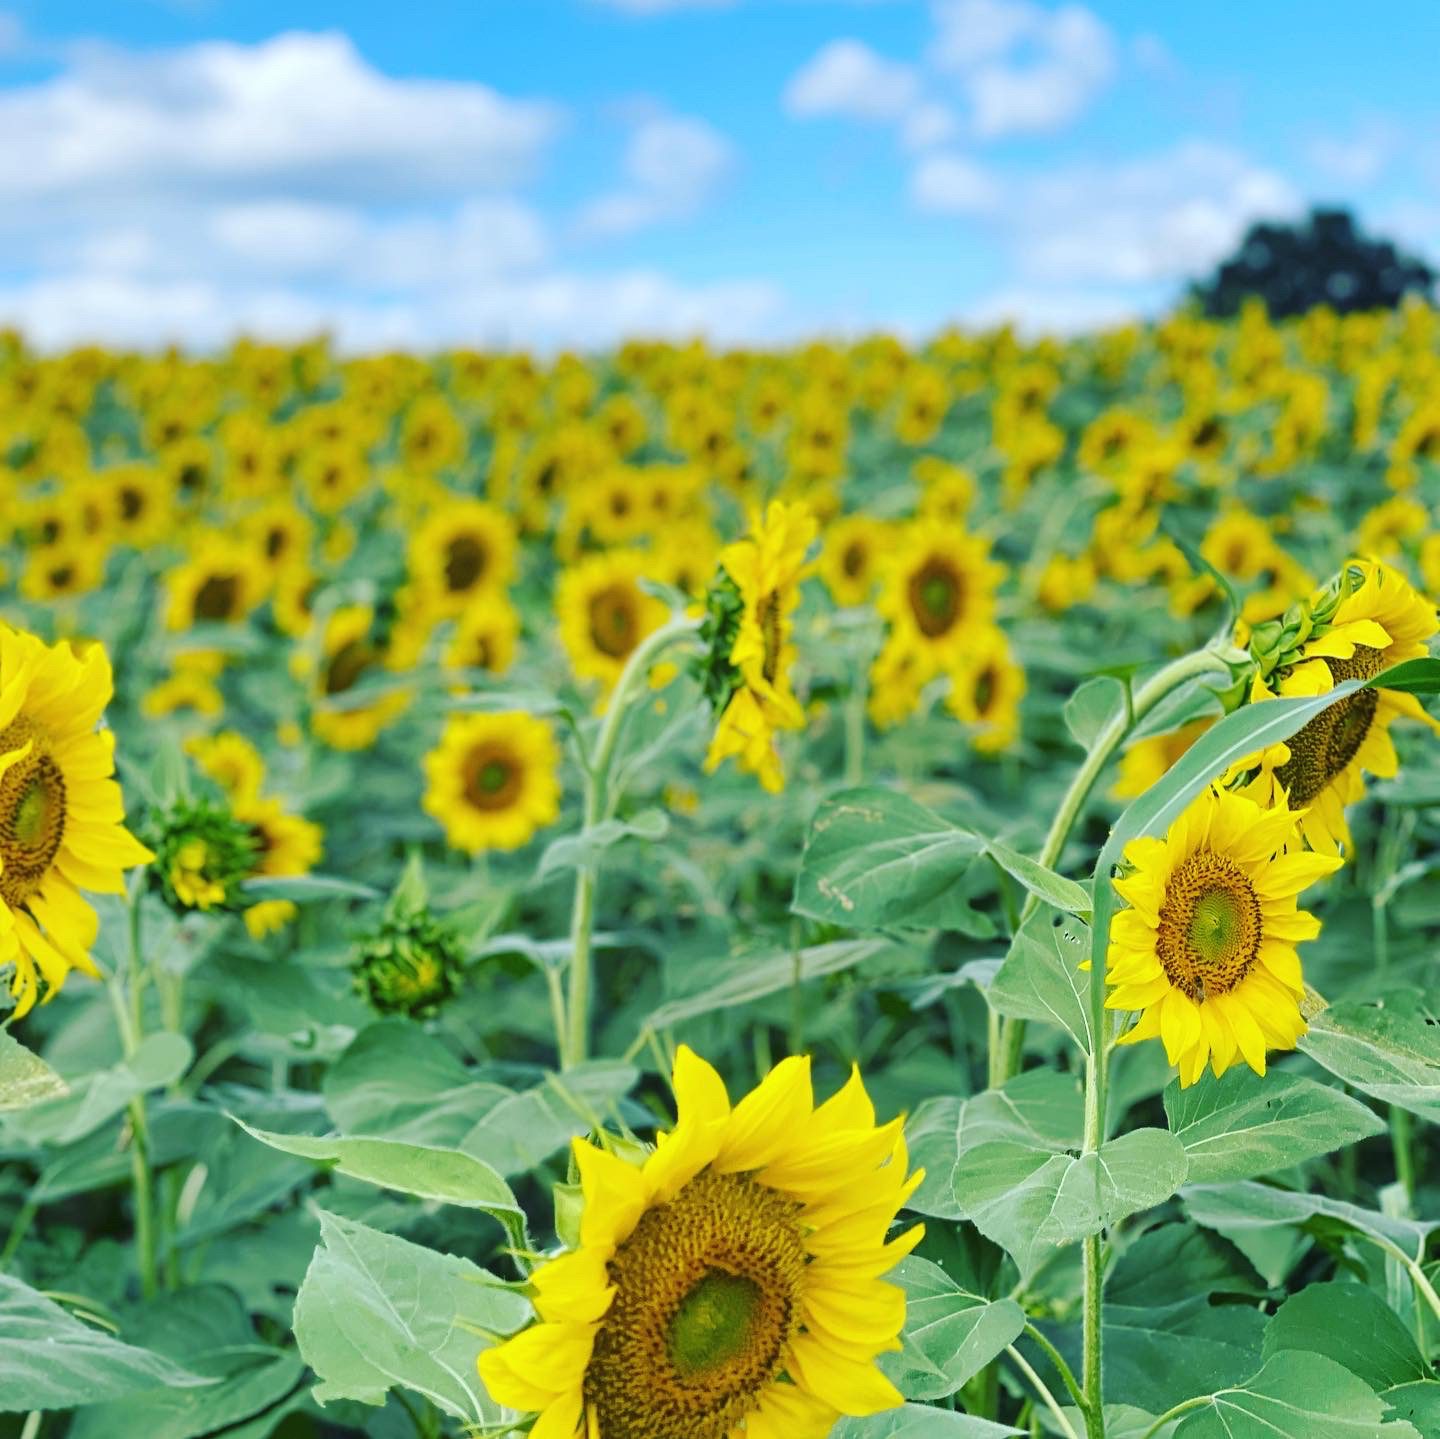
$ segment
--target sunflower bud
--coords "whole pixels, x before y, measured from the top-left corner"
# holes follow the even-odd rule
[[[222,803],[208,797],[180,798],[150,821],[148,839],[157,856],[151,871],[167,904],[179,914],[192,910],[232,911],[245,907],[241,884],[255,872],[258,858],[256,836],[251,826],[241,821]]]
[[[699,633],[703,646],[701,654],[692,662],[694,675],[715,715],[723,713],[732,696],[742,683],[740,672],[731,659],[744,608],[743,598],[736,583],[724,569],[719,568],[705,596],[705,613]]]
[[[355,988],[378,1013],[424,1017],[432,1014],[459,991],[464,952],[456,935],[430,913],[426,890],[417,863],[411,862],[385,909],[377,927],[358,941],[352,964]]]

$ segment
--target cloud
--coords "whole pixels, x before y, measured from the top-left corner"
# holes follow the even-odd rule
[[[1185,278],[1208,268],[1232,248],[1252,221],[1298,213],[1302,199],[1287,180],[1230,149],[1202,141],[1188,141],[1147,157],[1116,164],[1075,166],[1017,178],[993,175],[962,155],[946,154],[926,158],[912,176],[912,198],[922,209],[983,220],[996,229],[1022,278],[1056,287],[1082,284],[1141,285]]]
[[[259,193],[375,200],[416,199],[513,184],[531,174],[561,121],[556,106],[508,98],[480,83],[391,78],[370,66],[344,34],[289,32],[252,46],[219,41],[149,53],[91,45],[76,48],[70,66],[55,78],[0,91],[0,199],[12,202],[102,201],[107,197]]]
[[[661,113],[644,116],[630,134],[623,160],[624,186],[589,203],[581,212],[575,227],[581,238],[607,238],[629,234],[657,223],[688,218],[699,211],[732,170],[735,158],[733,147],[723,135],[702,119]]]
[[[884,58],[857,39],[836,39],[821,49],[788,83],[782,100],[790,114],[805,118],[836,116],[875,122],[897,121],[907,116],[919,98],[919,77],[912,67]]]
[[[1054,132],[1074,121],[1112,80],[1117,70],[1116,45],[1109,29],[1092,11],[1077,3],[1050,10],[1026,0],[934,0],[936,34],[929,51],[930,64],[943,73],[954,75],[969,103],[974,131],[982,139],[997,139],[1009,134]]]
[[[1311,141],[1307,149],[1307,157],[1316,170],[1328,180],[1337,182],[1347,187],[1366,187],[1379,180],[1405,148],[1405,133],[1392,122],[1376,118],[1365,122],[1347,136],[1320,136]]]
[[[1019,286],[998,290],[967,307],[959,318],[965,324],[985,328],[1012,323],[1027,337],[1049,334],[1067,336],[1125,324],[1158,307],[1165,297],[1099,290],[1089,286],[1077,288]]]

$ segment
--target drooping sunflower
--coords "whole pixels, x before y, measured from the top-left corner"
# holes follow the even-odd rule
[[[933,674],[961,660],[975,633],[994,618],[994,593],[1004,569],[990,558],[988,542],[958,526],[917,520],[900,535],[876,606],[889,622],[892,634],[909,641],[933,661]]]
[[[522,1411],[539,1411],[532,1439],[824,1439],[841,1415],[869,1415],[900,1405],[903,1397],[872,1363],[877,1354],[896,1348],[905,1313],[904,1292],[881,1278],[924,1236],[921,1224],[889,1239],[890,1225],[924,1173],[911,1174],[900,1120],[880,1126],[857,1069],[836,1096],[815,1107],[808,1058],[786,1058],[733,1109],[723,1082],[712,1067],[682,1044],[673,1069],[678,1122],[643,1163],[635,1165],[581,1139],[573,1145],[584,1195],[579,1248],[542,1265],[530,1278],[540,1322],[479,1356],[480,1373],[493,1399]]]
[[[1241,1056],[1257,1074],[1265,1074],[1267,1049],[1291,1049],[1307,1027],[1299,1006],[1305,992],[1296,944],[1319,935],[1319,920],[1297,907],[1297,893],[1341,866],[1340,857],[1305,851],[1289,853],[1300,816],[1282,804],[1266,808],[1236,793],[1213,788],[1201,794],[1170,827],[1164,840],[1148,836],[1131,842],[1123,851],[1128,873],[1113,884],[1129,907],[1114,915],[1105,974],[1109,1009],[1139,1012],[1139,1021],[1119,1038],[1122,1044],[1160,1036],[1184,1087],[1196,1082],[1208,1063],[1217,1077]]]
[[[566,569],[557,587],[557,606],[561,637],[577,677],[600,680],[606,693],[618,678],[636,645],[664,622],[667,612],[664,602],[640,589],[639,581],[647,572],[645,555],[635,551],[618,551],[590,555]]]
[[[422,807],[441,824],[452,847],[473,853],[488,849],[514,850],[527,842],[537,830],[553,822],[560,810],[559,749],[548,724],[533,715],[518,713],[454,714],[446,724],[439,744],[423,760],[428,783]]]
[[[1364,796],[1364,772],[1385,779],[1396,774],[1399,761],[1388,730],[1396,718],[1418,719],[1440,733],[1440,723],[1427,714],[1415,696],[1392,689],[1363,689],[1329,707],[1288,740],[1265,749],[1251,764],[1259,768],[1243,792],[1266,807],[1283,800],[1301,811],[1299,830],[1314,849],[1332,855],[1351,842],[1344,809]],[[1271,672],[1268,684],[1257,674],[1251,702],[1281,696],[1320,695],[1349,679],[1370,680],[1399,662],[1427,654],[1427,642],[1440,628],[1434,604],[1421,597],[1397,571],[1375,561],[1350,560],[1332,585],[1314,595],[1307,608],[1312,623],[1307,640]],[[1261,653],[1270,631],[1258,626],[1251,640],[1252,652]]]
[[[408,561],[412,581],[438,614],[452,617],[482,596],[502,593],[514,574],[516,538],[513,522],[495,506],[476,500],[458,500],[441,507],[416,529],[410,542]]]
[[[52,646],[0,622],[0,966],[11,966],[10,988],[22,1017],[42,995],[47,1000],[60,990],[72,969],[99,974],[88,954],[98,932],[98,917],[79,892],[124,893],[124,871],[154,858],[125,828],[121,791],[114,779],[114,736],[97,726],[114,690],[110,663],[102,646],[91,645],[79,653],[66,642]]]
[[[793,615],[800,602],[800,583],[807,570],[807,553],[819,527],[806,505],[772,501],[764,516],[754,516],[751,534],[721,551],[720,562],[739,595],[734,637],[728,657],[736,685],[725,703],[704,764],[711,772],[733,755],[743,770],[755,774],[770,793],[781,791],[784,780],[775,738],[778,731],[802,729],[805,715],[793,691],[791,673],[797,653],[793,640]]]

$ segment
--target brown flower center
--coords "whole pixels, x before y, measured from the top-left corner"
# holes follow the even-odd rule
[[[66,784],[61,770],[49,753],[35,724],[20,717],[0,732],[0,758],[31,744],[31,752],[0,775],[0,900],[12,907],[21,907],[38,892],[63,842],[66,820]]]
[[[476,808],[488,812],[509,808],[518,796],[523,780],[523,766],[509,748],[491,741],[475,746],[465,758],[462,769],[464,794],[468,802]]]
[[[1210,995],[1228,992],[1243,980],[1256,959],[1264,931],[1261,904],[1250,879],[1232,858],[1209,850],[1199,850],[1179,865],[1170,876],[1159,912],[1156,946],[1157,957],[1170,983],[1198,1003]]]
[[[964,586],[962,577],[946,557],[936,554],[929,557],[910,577],[908,588],[909,603],[918,628],[927,638],[936,638],[947,633],[960,618],[964,600]]]
[[[592,641],[598,651],[611,658],[622,659],[629,655],[641,637],[636,593],[632,586],[621,581],[606,586],[590,597],[588,605],[589,628]]]
[[[1309,804],[1353,761],[1369,733],[1379,702],[1379,690],[1363,689],[1333,705],[1314,718],[1287,742],[1292,757],[1274,772],[1276,779],[1285,789],[1292,808]],[[1372,647],[1357,645],[1350,659],[1328,658],[1324,661],[1336,685],[1350,679],[1372,679],[1385,668],[1384,652]]]

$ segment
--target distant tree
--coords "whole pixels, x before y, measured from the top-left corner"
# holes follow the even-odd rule
[[[1350,213],[1344,210],[1314,209],[1307,220],[1291,224],[1259,223],[1252,225],[1235,254],[1220,264],[1212,277],[1192,286],[1192,294],[1211,318],[1235,315],[1248,297],[1261,298],[1274,318],[1296,315],[1324,303],[1341,312],[1395,307],[1408,292],[1432,298],[1437,273],[1423,261],[1398,251],[1394,244],[1360,234]]]

